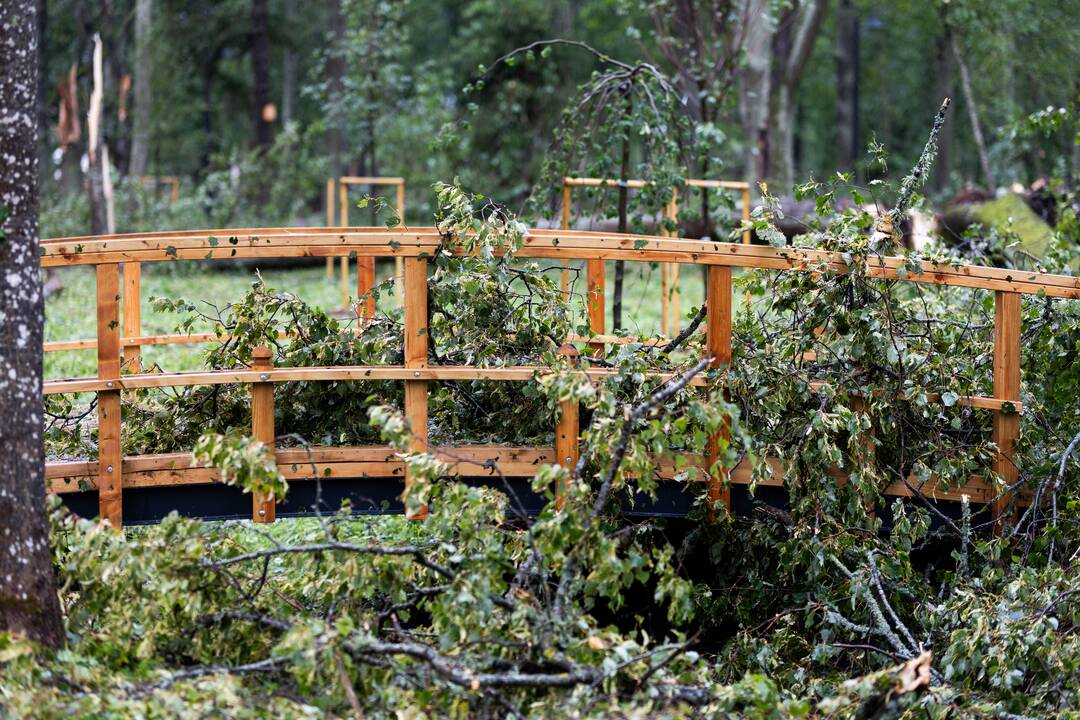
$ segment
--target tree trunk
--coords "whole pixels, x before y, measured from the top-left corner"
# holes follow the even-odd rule
[[[91,235],[112,234],[113,228],[110,193],[107,191],[110,184],[107,176],[110,170],[108,164],[108,154],[103,141],[104,133],[104,83],[102,63],[103,51],[101,37],[96,34],[93,55],[93,85],[87,119],[89,167],[87,189],[90,212]]]
[[[0,4],[0,157],[6,157],[4,172],[0,173],[0,207],[11,214],[6,221],[0,220],[0,271],[6,279],[0,286],[0,414],[6,421],[0,436],[0,523],[4,538],[0,561],[0,631],[11,632],[54,647],[62,643],[63,631],[50,550],[45,505],[42,380],[44,305],[39,268],[38,213],[38,149],[37,124],[38,56],[35,0],[6,0]]]
[[[740,110],[746,156],[744,176],[753,189],[765,177],[768,164],[768,129],[771,76],[770,68],[773,27],[770,15],[770,0],[745,0],[747,23],[745,47],[746,59],[739,78]]]
[[[859,49],[859,20],[858,13],[851,0],[841,0],[837,13],[837,44],[836,49],[837,71],[836,144],[836,162],[838,170],[854,172],[860,153],[858,102]]]
[[[50,171],[52,166],[49,137],[50,111],[48,104],[48,80],[49,76],[47,59],[48,21],[47,0],[37,0],[37,14],[38,71],[37,105],[38,125],[39,171],[43,180],[51,175]]]
[[[951,36],[952,52],[956,61],[959,71],[962,89],[974,140],[987,190],[992,192],[995,187],[986,146],[982,133],[970,77],[967,66],[959,49],[955,34]]]
[[[332,178],[336,178],[342,175],[343,167],[344,136],[342,110],[340,106],[343,94],[344,58],[344,19],[342,11],[342,0],[329,0],[327,17],[328,27],[329,50],[325,66],[328,94],[327,101],[329,106],[327,114],[327,150]]]
[[[136,0],[135,17],[135,50],[132,122],[132,144],[130,160],[128,168],[129,175],[137,179],[145,174],[148,163],[151,127],[152,105],[152,61],[151,42],[153,0]]]
[[[294,120],[297,89],[297,54],[290,43],[284,47],[282,66],[282,104],[281,111],[282,127],[286,126]],[[294,20],[295,0],[285,0],[283,7],[284,22],[290,29]]]
[[[255,144],[264,151],[269,148],[272,141],[271,114],[267,112],[271,103],[269,17],[268,0],[252,0],[252,64],[254,87]]]
[[[951,32],[947,27],[945,33],[938,45],[936,61],[936,77],[934,103],[938,106],[945,97],[949,97],[953,94],[954,76],[954,56],[951,50]],[[933,188],[939,193],[947,187],[951,170],[952,145],[954,124],[947,117],[938,137],[938,153],[934,165],[934,174]]]
[[[767,125],[769,134],[769,178],[778,182],[785,193],[790,192],[795,176],[794,151],[799,88],[804,71],[825,14],[826,0],[805,0],[782,13],[777,31],[773,36],[772,93],[769,109],[771,117]]]
[[[628,128],[622,140],[619,179],[621,183],[619,188],[618,209],[618,233],[628,233],[628,212],[629,190],[625,182],[629,179],[630,153],[630,139]],[[613,291],[612,329],[617,332],[623,327],[622,318],[622,305],[625,270],[625,262],[619,259],[615,264]],[[632,96],[628,93],[625,100],[625,112],[628,123],[633,110]]]

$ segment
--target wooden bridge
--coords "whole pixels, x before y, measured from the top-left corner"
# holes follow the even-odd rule
[[[42,242],[41,267],[95,266],[97,338],[46,344],[46,351],[97,347],[97,376],[45,381],[44,393],[97,393],[99,459],[46,463],[47,484],[81,514],[102,516],[114,524],[157,520],[172,510],[207,518],[250,517],[257,522],[310,511],[316,496],[312,477],[321,478],[320,499],[331,508],[350,496],[357,512],[401,512],[400,492],[409,479],[403,461],[388,447],[364,446],[277,450],[278,466],[291,483],[290,496],[279,505],[216,483],[216,470],[195,464],[190,453],[122,456],[121,393],[135,389],[224,384],[251,384],[253,437],[274,444],[274,385],[283,382],[396,380],[405,383],[405,413],[414,431],[414,449],[426,450],[429,381],[531,381],[546,368],[527,366],[489,368],[429,365],[427,332],[427,260],[441,244],[435,228],[245,228],[54,239]],[[139,263],[181,260],[225,260],[237,258],[343,257],[400,259],[404,266],[404,361],[401,365],[274,368],[267,353],[256,357],[251,369],[141,373],[138,350],[145,345],[212,341],[213,335],[140,335]],[[604,333],[604,262],[608,260],[706,265],[706,345],[716,367],[732,361],[732,268],[845,273],[848,266],[839,253],[660,237],[532,229],[517,257],[586,261],[589,323],[598,344],[617,341]],[[993,396],[961,396],[957,402],[992,413],[993,439],[999,450],[993,466],[1003,485],[973,477],[964,488],[922,487],[922,493],[933,500],[956,501],[965,493],[973,500],[1003,508],[1007,498],[997,488],[1016,484],[1017,470],[1010,458],[1019,433],[1021,300],[1023,293],[1080,299],[1080,278],[974,266],[923,264],[919,272],[904,271],[904,259],[887,257],[869,267],[871,277],[990,290],[995,293]],[[554,447],[474,446],[432,449],[452,459],[452,473],[478,482],[490,474],[488,462],[494,459],[528,505],[538,503],[527,482],[540,464],[577,462],[579,434],[577,407],[565,402],[556,425]],[[711,495],[737,510],[748,500],[739,488],[750,483],[751,469],[743,462],[726,477],[707,477]],[[692,497],[684,483],[662,483],[657,501],[637,506],[637,512],[654,515],[684,514]],[[783,491],[781,463],[772,460],[773,476],[760,484],[759,495]],[[884,491],[890,495],[911,495],[909,484],[898,481]],[[611,370],[593,367],[579,371],[595,380],[612,374]],[[661,467],[661,477],[674,478],[673,466]]]

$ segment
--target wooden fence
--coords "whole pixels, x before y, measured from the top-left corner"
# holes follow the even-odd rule
[[[679,331],[679,262],[661,264],[661,335],[676,335]],[[561,229],[570,230],[574,187],[644,189],[649,183],[640,179],[621,180],[606,178],[586,178],[566,176],[563,180],[561,210]],[[687,187],[705,190],[718,189],[737,191],[741,194],[741,216],[744,223],[750,219],[750,186],[747,182],[703,179],[688,179],[684,182]],[[591,288],[604,288],[604,262],[590,260],[587,264],[587,286]],[[662,211],[662,218],[677,224],[679,209],[679,193],[676,187]],[[568,292],[569,270],[564,270],[562,277],[563,293]],[[742,236],[742,244],[751,244],[751,233],[747,229]],[[594,319],[602,324],[603,304],[601,304]],[[660,230],[657,234],[661,237],[674,237],[666,230]]]
[[[427,259],[439,248],[440,236],[434,228],[291,228],[168,232],[46,240],[42,244],[41,267],[95,266],[98,376],[45,381],[45,394],[92,392],[98,397],[99,460],[47,462],[45,475],[53,492],[79,491],[79,481],[88,481],[98,492],[100,516],[121,525],[123,488],[202,484],[214,481],[215,471],[195,465],[189,453],[122,457],[120,393],[141,388],[225,384],[251,384],[253,436],[272,443],[274,385],[280,382],[394,380],[405,382],[405,413],[414,432],[414,448],[426,448],[429,381],[531,381],[546,369],[528,366],[490,368],[428,365]],[[404,262],[405,350],[402,365],[273,368],[266,354],[257,355],[251,369],[158,373],[142,373],[123,349],[179,341],[178,336],[124,336],[121,321],[121,265],[149,262],[241,258],[300,257],[347,257],[353,254],[360,258],[394,257]],[[996,295],[992,396],[961,396],[958,403],[993,412],[992,434],[999,451],[993,464],[998,484],[974,476],[963,488],[942,488],[932,481],[920,490],[930,498],[955,500],[965,493],[975,502],[992,504],[995,517],[1002,517],[1009,497],[997,488],[1015,485],[1018,472],[1011,459],[1019,431],[1021,295],[1041,293],[1051,297],[1080,298],[1080,279],[1042,273],[960,265],[922,265],[920,272],[905,272],[903,259],[888,257],[870,266],[871,277],[990,290]],[[707,265],[706,345],[715,367],[731,363],[732,268],[845,273],[846,265],[839,253],[658,237],[558,230],[532,230],[519,257],[598,261],[613,260]],[[577,457],[580,431],[576,408],[565,406],[557,422],[554,447],[473,446],[434,450],[437,454],[452,451],[457,475],[485,475],[484,463],[496,459],[507,476],[530,477],[541,462],[573,463]],[[403,461],[387,447],[317,447],[312,453],[284,448],[276,453],[285,477],[406,477]],[[750,483],[750,468],[743,462],[727,476],[708,477],[710,497],[729,503],[728,485]],[[273,504],[256,497],[252,519],[265,522],[274,519]],[[124,315],[139,304],[138,287],[123,283]],[[715,437],[705,458],[686,458],[693,465],[709,469],[716,454]],[[603,307],[603,285],[589,284],[591,307]],[[762,485],[783,486],[781,463],[771,460],[774,473]],[[909,483],[895,482],[885,494],[905,496],[913,494]],[[607,368],[578,370],[595,381],[613,374]],[[674,477],[674,460],[661,466],[661,477]],[[601,346],[608,337],[591,338]]]

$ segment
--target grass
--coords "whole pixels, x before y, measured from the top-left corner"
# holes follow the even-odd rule
[[[150,297],[182,298],[198,304],[200,300],[220,307],[241,298],[255,278],[255,269],[249,266],[210,267],[202,263],[149,263],[142,267],[142,333],[146,335],[172,333],[182,318],[179,314],[153,312]],[[53,341],[95,337],[96,326],[94,269],[88,267],[62,269],[63,291],[47,300],[46,309],[45,340]],[[660,268],[656,264],[627,262],[624,295],[624,325],[631,335],[651,335],[660,332]],[[340,306],[338,281],[327,277],[324,265],[294,268],[273,268],[261,271],[261,275],[271,287],[293,293],[313,305],[331,309]],[[204,344],[145,346],[142,352],[144,368],[157,364],[169,372],[201,368]],[[96,371],[96,350],[50,352],[45,355],[45,375],[47,379],[95,375]],[[683,265],[680,272],[680,313],[685,318],[703,301],[703,273],[699,267]],[[607,263],[607,329],[611,328],[614,263]],[[392,262],[379,263],[379,280],[388,277],[393,271]],[[574,263],[582,268],[574,288],[576,293],[584,290],[584,263]],[[213,330],[208,322],[196,323],[195,333]],[[385,310],[396,301],[392,296],[380,300]],[[350,287],[355,288],[355,263],[351,263]]]

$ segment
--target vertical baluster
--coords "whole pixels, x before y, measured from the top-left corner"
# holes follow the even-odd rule
[[[995,398],[1016,402],[1020,401],[1021,373],[1020,366],[1021,340],[1021,293],[996,290],[995,299],[993,389]],[[1006,487],[1014,486],[1018,479],[1018,469],[1013,460],[1015,444],[1019,437],[1020,419],[1018,413],[995,410],[993,417],[993,440],[998,449],[993,464],[994,472]],[[1003,494],[992,503],[995,533],[1001,534],[1007,523],[1008,497]],[[1004,491],[1002,486],[996,495]]]
[[[564,177],[562,191],[561,224],[561,229],[566,230],[570,229],[572,194],[572,188]],[[561,290],[564,296],[568,296],[569,292],[570,274],[570,269],[563,269],[561,275]]]
[[[744,223],[749,222],[751,213],[750,202],[750,191],[748,183],[747,185],[742,191],[742,219]],[[751,244],[751,232],[748,230],[744,230],[742,237],[742,244]]]
[[[122,524],[122,481],[120,372],[120,315],[119,311],[120,285],[118,264],[96,265],[97,344],[98,378],[108,381],[108,389],[98,392],[98,475],[99,517],[118,529]]]
[[[678,335],[680,329],[679,274],[680,267],[678,262],[670,264],[669,274],[670,278],[671,298],[670,303],[672,315],[669,327],[672,336]],[[667,216],[676,226],[676,230],[667,232],[669,237],[680,237],[677,227],[678,207],[678,189],[673,187],[671,200],[667,208]]]
[[[127,340],[141,335],[141,264],[136,262],[126,262],[123,269],[123,300],[122,304],[123,322],[123,337]],[[123,355],[125,368],[128,372],[137,373],[141,372],[141,349],[139,345],[130,342],[123,347]]]
[[[587,264],[587,301],[589,324],[590,329],[597,334],[603,334],[605,330],[605,263],[603,259],[588,259]],[[596,355],[603,355],[605,344],[601,341],[589,343],[590,350]]]
[[[404,258],[400,257],[395,257],[396,289],[396,295],[399,305],[404,302]],[[405,227],[405,188],[403,180],[396,186],[396,208],[401,227]]]
[[[335,199],[334,188],[335,182],[333,178],[328,178],[326,185],[326,223],[327,227],[333,227],[335,222]],[[332,280],[334,277],[334,257],[326,257],[326,270],[327,278]]]
[[[707,306],[707,349],[711,358],[711,367],[720,368],[730,366],[732,354],[732,269],[725,266],[709,266],[707,272],[706,302]],[[709,518],[715,520],[715,512],[712,506],[720,500],[729,511],[731,507],[728,471],[724,469],[711,474],[708,480]],[[706,469],[710,469],[718,461],[720,440],[730,440],[730,426],[725,422],[720,431],[707,438]]]
[[[572,476],[580,456],[579,437],[580,433],[579,418],[579,403],[575,400],[566,400],[560,402],[558,419],[556,424],[555,437],[555,456],[556,462],[566,468]],[[567,357],[572,365],[576,365],[578,351],[572,344],[568,343],[559,348],[558,354]],[[556,508],[560,510],[564,506],[568,489],[567,485],[560,485],[556,490]]]
[[[261,375],[259,382],[252,383],[251,396],[252,436],[269,447],[273,453],[275,444],[274,401],[274,383],[269,381],[267,375]],[[258,493],[253,495],[253,522],[262,523],[273,522],[276,518],[276,500]],[[272,369],[272,353],[266,345],[255,348],[252,354],[252,369],[264,373]]]
[[[339,280],[340,298],[340,305],[342,309],[347,309],[349,304],[349,259],[347,255],[343,255],[340,259],[340,276]],[[349,223],[348,192],[348,185],[343,179],[339,181],[339,214],[340,222],[343,227],[348,227]]]
[[[410,257],[405,259],[405,295],[404,356],[405,366],[409,368],[427,368],[428,359],[427,259],[423,257]],[[412,437],[410,449],[415,452],[427,451],[428,423],[428,383],[424,380],[405,380],[405,414],[410,426]],[[421,508],[408,514],[409,519],[424,519],[427,515],[427,508]],[[405,483],[407,488],[412,481],[406,471]]]

